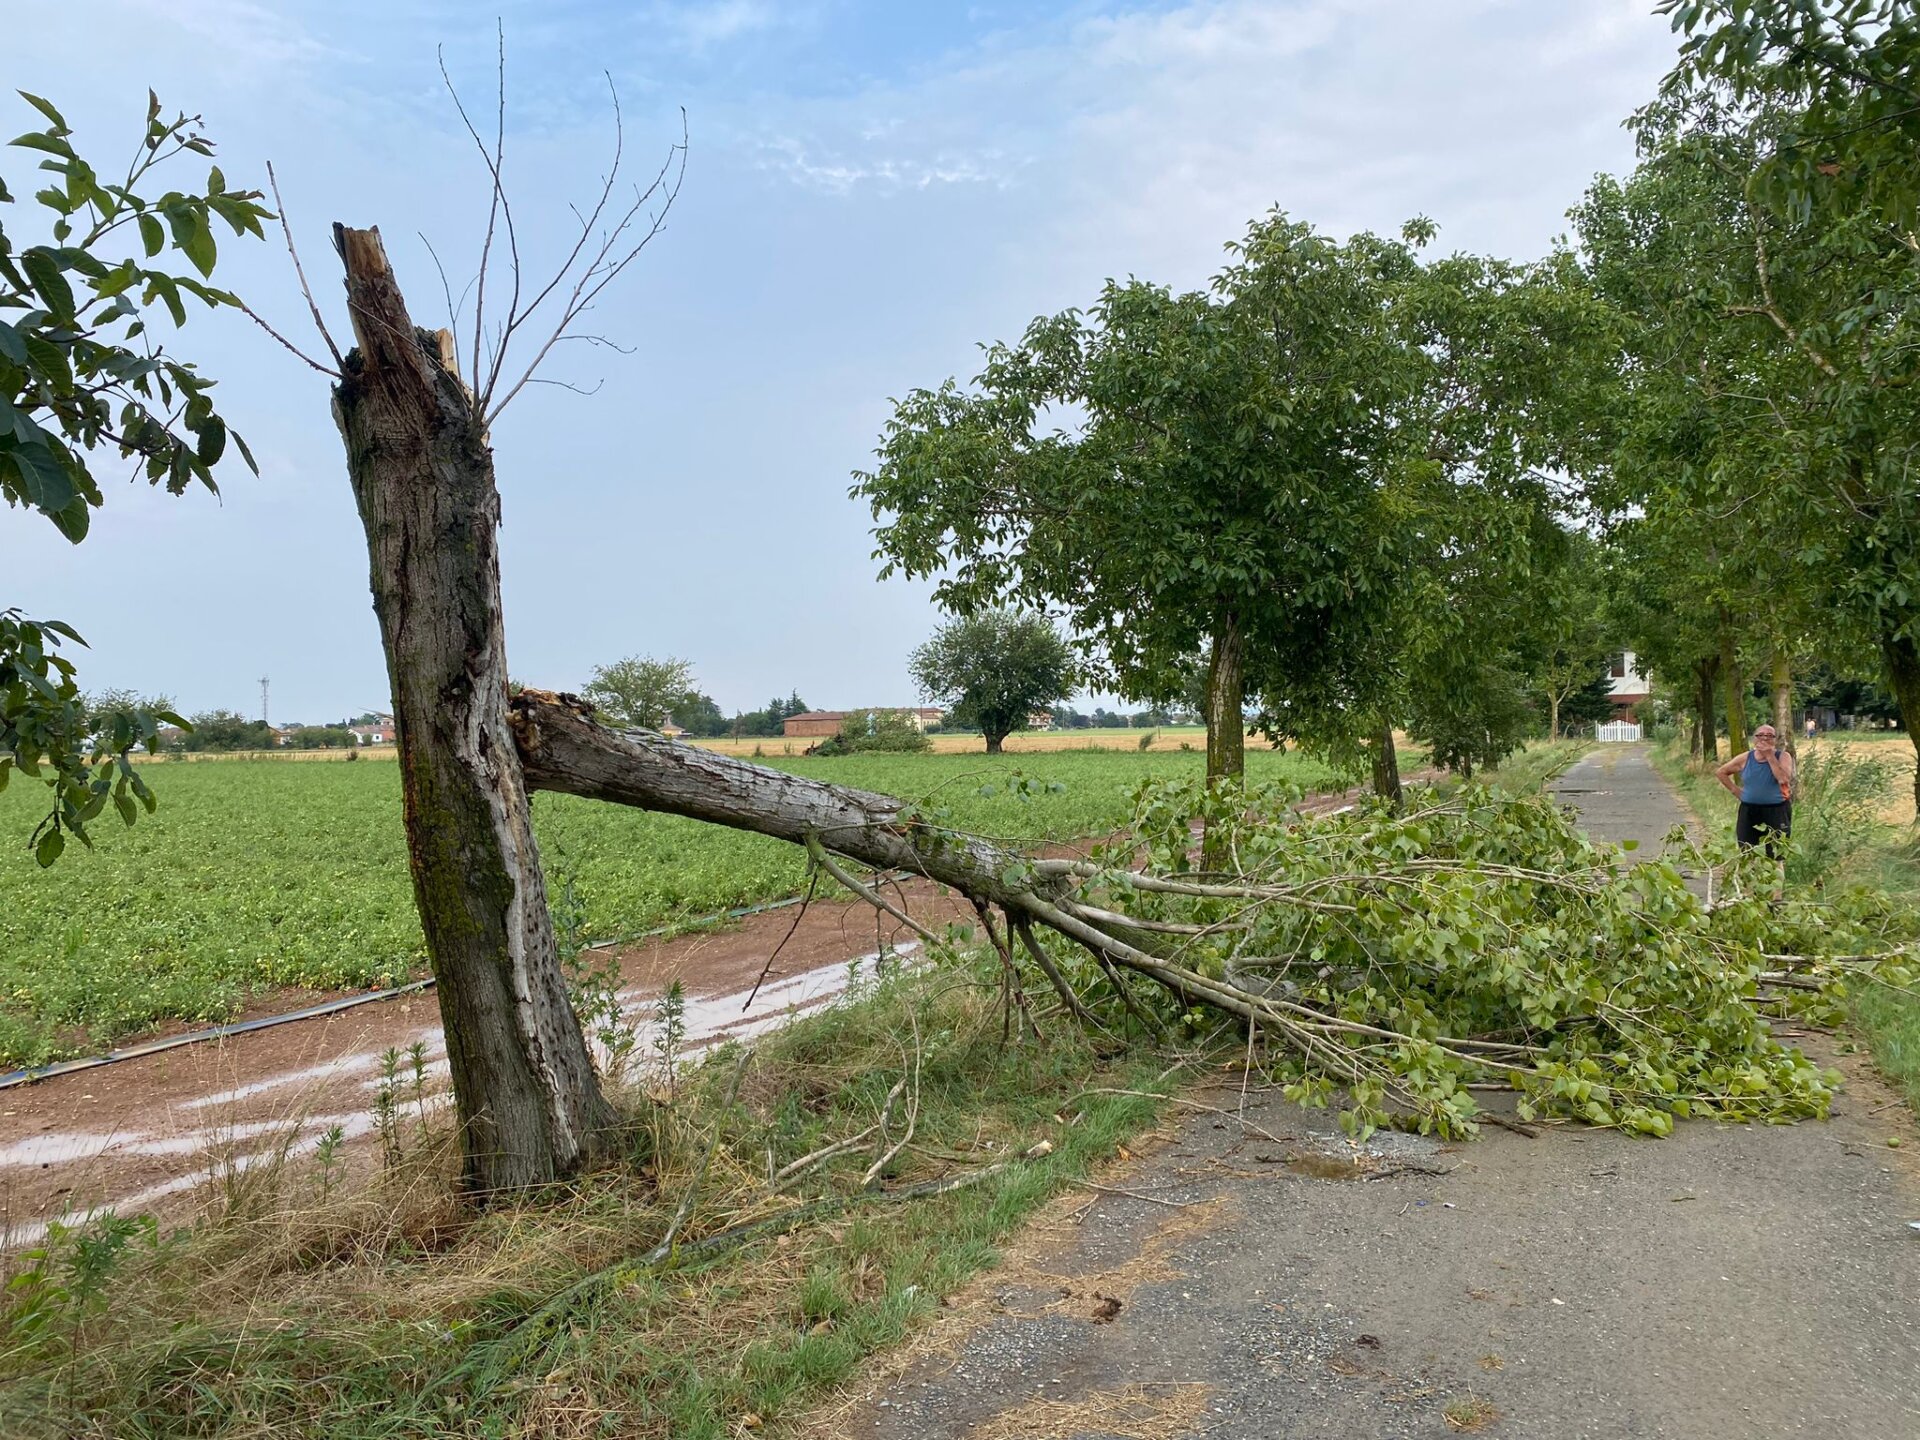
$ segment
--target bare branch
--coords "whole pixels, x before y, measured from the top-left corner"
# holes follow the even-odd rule
[[[328,367],[302,351],[278,331],[244,301],[235,296],[235,302],[243,313],[287,350],[307,365],[321,373],[337,380],[341,377],[340,371]]]
[[[457,310],[451,292],[448,276],[437,252],[424,232],[416,231],[418,236],[434,261],[442,285],[448,316],[448,328],[450,333],[457,333]],[[465,294],[463,290],[462,302]]]
[[[685,113],[682,109],[682,138],[669,149],[660,169],[645,190],[637,191],[633,203],[603,240],[591,260],[579,274],[557,324],[513,386],[497,402],[491,399],[499,371],[490,376],[481,401],[484,419],[489,425],[529,381],[554,346],[567,336],[569,327],[590,307],[599,294],[631,265],[662,230],[683,183],[688,149]],[[501,356],[513,327],[531,315],[538,304],[565,278],[563,270],[524,313],[510,321],[508,335],[502,337]],[[654,197],[662,197],[659,209],[649,215],[647,227],[637,240],[622,242]]]
[[[586,388],[568,381],[535,377],[527,383],[552,386],[570,391],[581,396],[591,396],[598,393],[604,386],[604,378],[596,381],[591,388]]]
[[[504,143],[504,34],[497,21],[498,70],[496,142],[491,152],[472,122],[446,68],[443,48],[437,52],[443,81],[459,115],[488,170],[492,184],[488,219],[476,285],[476,306],[472,345],[473,389],[477,395],[491,390],[493,375],[482,375],[485,285],[497,226],[503,219],[506,227],[517,295],[520,263],[513,217],[503,186],[502,171]]]
[[[306,299],[316,327],[325,342],[334,362],[335,370],[327,373],[323,367],[314,365],[325,373],[337,374],[345,367],[342,353],[327,328],[307,281],[291,232],[286,209],[279,190],[273,164],[269,161],[266,167],[277,213],[286,243],[303,295]],[[310,364],[314,363],[265,324],[257,315],[252,317],[285,346]]]

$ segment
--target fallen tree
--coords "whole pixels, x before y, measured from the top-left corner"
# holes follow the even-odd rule
[[[1550,801],[1471,792],[1395,814],[1382,805],[1303,823],[1285,791],[1223,793],[1195,784],[1148,787],[1132,828],[1085,860],[1030,858],[948,828],[915,804],[754,765],[644,732],[607,730],[577,698],[528,690],[512,700],[510,723],[528,785],[746,829],[808,847],[869,902],[899,909],[830,859],[922,875],[969,897],[1011,971],[1031,959],[1077,1020],[1102,1024],[1095,989],[1168,1027],[1203,1010],[1230,1017],[1267,1046],[1266,1060],[1307,1104],[1338,1099],[1352,1128],[1399,1122],[1455,1136],[1472,1131],[1484,1091],[1518,1092],[1522,1116],[1559,1114],[1657,1136],[1688,1114],[1782,1120],[1823,1114],[1838,1078],[1772,1038],[1766,1019],[1786,1005],[1832,1004],[1851,983],[1912,983],[1901,951],[1807,959],[1806,952],[1884,939],[1886,918],[1833,905],[1770,907],[1766,875],[1742,886],[1748,861],[1729,861],[1734,895],[1711,907],[1692,892],[1674,858],[1628,868],[1618,850],[1589,841]],[[1191,835],[1202,825],[1223,840],[1231,869],[1194,871]],[[1130,976],[1153,982],[1138,996],[1126,990]]]
[[[328,336],[334,406],[369,547],[371,583],[392,685],[412,878],[439,992],[470,1193],[482,1198],[573,1174],[600,1152],[612,1119],[566,989],[530,816],[530,791],[554,790],[750,830],[802,845],[836,881],[917,926],[856,868],[922,874],[972,900],[1016,1000],[1030,961],[1077,1023],[1117,1026],[1132,1018],[1159,1034],[1208,1016],[1229,1018],[1305,1103],[1340,1102],[1355,1129],[1395,1121],[1456,1135],[1473,1128],[1481,1089],[1519,1091],[1523,1107],[1658,1135],[1692,1112],[1779,1120],[1822,1113],[1835,1080],[1772,1039],[1760,1010],[1825,1001],[1860,971],[1907,984],[1900,960],[1881,958],[1883,918],[1747,902],[1702,905],[1670,861],[1626,871],[1543,800],[1463,799],[1298,823],[1289,795],[1226,782],[1145,789],[1131,827],[1086,859],[1034,859],[957,831],[926,806],[766,769],[640,731],[613,732],[576,698],[529,690],[508,700],[496,535],[500,511],[488,430],[577,318],[661,228],[672,159],[623,214],[607,213],[617,161],[557,278],[523,291],[496,141],[486,157],[514,262],[512,297],[490,346],[480,315],[493,227],[482,255],[466,381],[453,332],[415,327],[376,231],[335,227],[357,347],[343,356]],[[558,318],[518,380],[505,369],[507,349],[551,296]],[[1195,829],[1207,834],[1205,872],[1193,869]],[[1797,956],[1840,949],[1855,960],[1808,963]]]

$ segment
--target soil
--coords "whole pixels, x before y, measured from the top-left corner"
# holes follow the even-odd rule
[[[320,1017],[194,1044],[0,1091],[0,1236],[14,1246],[37,1239],[46,1218],[108,1205],[180,1219],[191,1211],[196,1187],[216,1174],[276,1157],[284,1146],[310,1151],[334,1125],[351,1141],[370,1136],[384,1052],[424,1046],[425,1082],[416,1098],[404,1057],[401,1089],[406,1103],[444,1104],[445,1062],[436,1001],[430,989]],[[688,994],[689,1049],[822,1002],[844,987],[848,962],[877,955],[883,945],[907,953],[918,944],[905,928],[862,903],[833,901],[747,916],[731,927],[654,940],[618,952],[624,1004],[641,1019],[667,984],[679,978]],[[899,887],[909,912],[933,929],[974,919],[965,902],[922,880]],[[766,971],[766,981],[750,1015],[742,1015],[746,995]],[[303,994],[292,1007],[314,1002]]]

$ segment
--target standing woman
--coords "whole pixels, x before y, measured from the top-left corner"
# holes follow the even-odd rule
[[[1736,829],[1736,842],[1743,849],[1761,845],[1776,860],[1780,857],[1779,841],[1790,834],[1795,767],[1794,758],[1779,747],[1779,736],[1771,724],[1763,724],[1753,733],[1753,748],[1727,761],[1716,770],[1716,779],[1740,800]]]

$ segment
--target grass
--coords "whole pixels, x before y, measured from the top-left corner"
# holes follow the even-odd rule
[[[1104,1061],[1077,1030],[1056,1023],[1044,1041],[1003,1045],[993,973],[961,963],[888,981],[763,1040],[730,1107],[736,1052],[721,1052],[685,1079],[671,1107],[636,1095],[621,1157],[598,1174],[543,1201],[466,1216],[449,1207],[440,1154],[412,1155],[353,1194],[322,1202],[307,1161],[247,1181],[218,1218],[170,1239],[62,1239],[47,1258],[14,1260],[0,1325],[0,1433],[21,1439],[180,1434],[223,1440],[258,1437],[674,1436],[692,1440],[771,1432],[875,1350],[901,1341],[971,1275],[996,1262],[996,1246],[1031,1212],[1153,1119],[1154,1100],[1092,1091],[1147,1089],[1162,1061],[1138,1052]],[[869,1125],[897,1080],[919,1073],[916,1141],[888,1167],[889,1187],[977,1171],[1045,1144],[1051,1149],[947,1194],[892,1202],[859,1189],[871,1148],[833,1160],[793,1193],[770,1194],[767,1171]],[[700,1238],[821,1196],[836,1206],[717,1254],[698,1250]],[[673,1264],[647,1269],[630,1260],[659,1244],[716,1133],[720,1137]]]
[[[149,774],[162,804],[129,830],[108,819],[96,825],[96,849],[71,848],[53,870],[40,871],[22,842],[39,816],[43,791],[22,779],[0,794],[0,1016],[0,1067],[83,1052],[160,1022],[223,1020],[264,990],[358,988],[392,983],[419,971],[424,954],[404,856],[398,768],[388,763],[293,764],[265,759],[160,764]],[[561,795],[535,799],[535,821],[549,875],[565,872],[584,906],[586,938],[611,938],[793,893],[803,882],[804,856],[798,848],[760,836]],[[816,777],[918,799],[928,797],[961,827],[1023,841],[1074,837],[1107,830],[1125,818],[1135,787],[1148,778],[1199,775],[1203,754],[1083,751],[1028,755],[771,757],[765,762]],[[1248,754],[1249,777],[1314,782],[1326,773],[1300,756],[1255,749]]]
[[[1496,791],[1516,795],[1532,793],[1563,772],[1593,748],[1593,742],[1585,740],[1554,741],[1529,741],[1522,749],[1509,756],[1503,764],[1478,777]]]
[[[1890,822],[1888,796],[1899,787],[1911,785],[1911,748],[1905,744],[1883,759],[1881,742],[1848,738],[1823,739],[1801,747],[1802,795],[1795,802],[1794,828],[1797,852],[1789,862],[1789,880],[1797,884],[1863,885],[1883,893],[1895,906],[1910,907],[1920,895],[1920,854],[1909,824]],[[1920,1110],[1920,996],[1871,985],[1853,998],[1852,1017],[1866,1039],[1880,1071]],[[1673,783],[1710,833],[1731,834],[1738,803],[1703,767],[1693,766],[1679,745],[1652,745],[1652,763]],[[1908,789],[1907,813],[1913,809]]]

